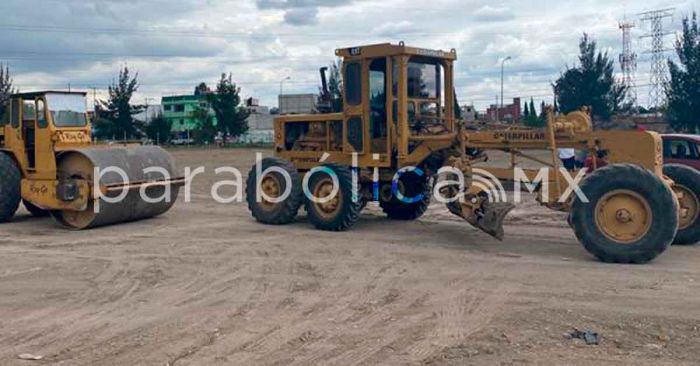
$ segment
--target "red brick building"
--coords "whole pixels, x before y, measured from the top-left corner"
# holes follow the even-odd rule
[[[520,123],[521,117],[521,98],[514,98],[512,104],[506,105],[502,107],[495,105],[491,105],[487,110],[486,114],[486,118],[493,122],[507,122],[516,124]]]

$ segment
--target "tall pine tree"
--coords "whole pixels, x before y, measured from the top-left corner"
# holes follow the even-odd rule
[[[247,132],[248,128],[247,119],[249,115],[249,111],[241,104],[240,89],[232,80],[232,75],[223,73],[218,83],[216,92],[209,96],[211,106],[215,113],[217,121],[216,129],[226,135],[237,137]]]
[[[10,75],[9,66],[5,66],[4,69],[2,64],[0,64],[0,120],[2,119],[5,109],[5,105],[9,100],[11,95],[15,93],[15,89],[13,86],[13,80]]]
[[[109,97],[109,101],[99,101],[96,119],[94,122],[94,131],[96,136],[107,139],[127,139],[141,138],[144,133],[144,127],[141,122],[134,120],[133,115],[141,113],[146,107],[142,105],[131,105],[130,102],[134,94],[138,89],[138,73],[132,77],[127,66],[119,71],[118,79],[108,87]]]
[[[554,84],[555,93],[557,97],[558,105],[562,113],[568,113],[579,109],[584,106],[590,106],[594,117],[604,120],[609,120],[612,114],[622,109],[622,105],[626,92],[626,87],[614,80],[614,63],[607,53],[597,52],[597,44],[585,33],[580,41],[579,47],[580,51],[579,60],[580,66],[567,69]]]
[[[675,47],[681,64],[677,64],[670,60],[668,61],[671,79],[667,94],[668,99],[667,116],[672,126],[679,131],[694,133],[700,132],[700,119],[698,115],[700,108],[700,30],[698,26],[697,14],[693,12],[692,19],[687,17],[683,19],[683,33],[677,41]]]

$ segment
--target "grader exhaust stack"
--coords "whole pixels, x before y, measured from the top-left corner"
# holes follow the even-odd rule
[[[81,93],[51,92],[41,92],[12,95],[5,118],[0,128],[0,183],[3,193],[0,203],[0,222],[9,220],[14,214],[21,199],[29,211],[36,216],[50,215],[60,224],[67,228],[79,230],[143,219],[166,213],[174,204],[184,180],[176,177],[175,165],[171,156],[161,148],[153,146],[97,146],[92,143],[90,126],[85,109],[85,95]]]

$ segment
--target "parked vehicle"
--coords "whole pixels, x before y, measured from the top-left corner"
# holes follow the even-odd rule
[[[700,154],[697,146],[700,144],[700,135],[684,134],[667,134],[662,136],[663,140],[663,150],[664,162],[667,164],[680,164],[690,166],[700,171]]]

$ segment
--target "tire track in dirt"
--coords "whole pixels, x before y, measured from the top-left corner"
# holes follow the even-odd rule
[[[457,290],[446,302],[437,313],[436,326],[427,338],[411,346],[407,351],[410,359],[420,361],[428,359],[445,348],[460,344],[472,335],[486,328],[507,302],[511,294],[515,291],[516,287],[510,284],[502,283],[490,290],[486,289],[482,286],[462,288],[463,281],[452,281],[446,288],[453,290]]]

